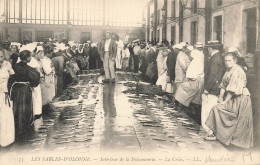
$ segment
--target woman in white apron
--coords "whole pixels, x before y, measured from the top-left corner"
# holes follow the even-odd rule
[[[42,69],[44,77],[43,81],[41,83],[41,87],[42,101],[42,105],[46,105],[46,104],[50,103],[55,96],[55,90],[56,92],[55,85],[55,69],[52,65],[52,63],[51,59],[46,56],[50,54],[45,54],[40,60],[42,65]],[[37,50],[37,54],[44,53],[44,51],[42,50]]]
[[[42,113],[42,97],[40,83],[39,85],[33,88],[32,89],[33,112],[34,116],[41,115]],[[35,68],[40,74],[41,79],[43,79],[43,75],[41,71],[42,69],[41,62],[39,61],[42,55],[44,54],[39,54],[38,52],[43,49],[42,47],[38,46],[36,51],[36,55],[34,56],[33,54],[35,53],[32,53],[31,61],[27,64],[33,68]]]
[[[170,50],[162,50],[163,60],[162,65],[161,63],[162,67],[160,73],[158,76],[158,81],[157,79],[156,85],[160,85],[162,86],[162,90],[168,93],[172,93],[173,91],[173,87],[171,83],[169,82],[169,78],[167,74],[167,58],[169,52],[168,51]]]
[[[5,147],[9,145],[14,142],[15,138],[15,134],[14,117],[12,107],[12,103],[9,98],[7,87],[7,83],[10,76],[10,75],[14,74],[14,72],[10,63],[6,61],[4,61],[4,53],[1,49],[0,51],[0,105],[1,103],[0,110],[0,145],[1,147]]]

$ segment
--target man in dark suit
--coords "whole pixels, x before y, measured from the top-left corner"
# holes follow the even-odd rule
[[[222,80],[222,78],[225,72],[225,66],[223,57],[220,53],[219,48],[223,45],[216,41],[212,41],[207,45],[209,54],[209,58],[206,65],[205,72],[205,76],[204,93],[208,94],[207,93],[215,95],[219,95],[219,86]]]
[[[202,99],[201,118],[201,124],[204,129],[210,136],[206,137],[207,140],[214,140],[217,138],[214,136],[212,136],[212,132],[205,123],[212,108],[214,106],[218,104],[218,97],[220,93],[220,90],[219,86],[222,80],[225,70],[225,66],[223,57],[221,54],[219,49],[221,49],[223,45],[216,41],[212,41],[207,45],[206,46],[208,49],[209,58],[206,58],[204,82],[204,91],[202,95]]]
[[[100,49],[99,51],[101,55],[101,58],[103,62],[105,73],[105,79],[102,81],[105,83],[109,83],[111,80],[111,83],[115,83],[115,68],[114,68],[117,51],[117,46],[116,42],[112,39],[111,38],[111,34],[108,30],[105,34],[105,40],[101,41],[99,48]]]

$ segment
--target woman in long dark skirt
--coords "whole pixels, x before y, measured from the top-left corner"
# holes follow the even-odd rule
[[[19,57],[20,55],[21,62],[15,65],[14,70],[15,74],[10,77],[9,83],[11,99],[13,102],[13,107],[15,123],[15,139],[17,140],[21,140],[27,137],[25,136],[32,131],[34,126],[33,123],[33,113],[32,98],[32,94],[31,87],[35,87],[39,85],[40,81],[40,73],[38,72],[33,68],[27,65],[28,61],[29,63],[31,59],[31,52],[27,50],[23,50],[25,51],[20,52]]]
[[[90,69],[98,69],[98,60],[99,56],[97,46],[95,43],[92,43],[90,48],[90,52],[89,63]]]

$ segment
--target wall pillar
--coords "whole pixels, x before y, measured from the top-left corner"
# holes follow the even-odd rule
[[[152,39],[155,43],[156,41],[157,27],[157,22],[158,24],[157,19],[157,9],[158,5],[157,0],[154,0],[154,19],[153,34]]]
[[[66,30],[67,36],[67,40],[69,40],[70,34],[71,23],[70,20],[70,0],[67,0],[67,32]]]
[[[164,7],[165,11],[163,21],[163,29],[162,34],[163,32],[162,37],[162,41],[166,41],[167,39],[167,12],[168,14],[167,5],[167,0],[164,0]]]
[[[211,40],[211,24],[212,8],[212,0],[205,0],[205,44],[207,44],[207,42]]]
[[[183,40],[183,12],[184,10],[181,0],[179,0],[179,42],[182,42]]]
[[[258,28],[257,35],[257,41],[255,55],[256,63],[255,61],[256,67],[255,65],[257,76],[259,79],[260,77],[260,68],[259,70],[260,64],[260,21],[257,21],[257,30]],[[259,20],[260,18],[260,1],[258,1],[257,12],[257,20]]]
[[[22,0],[19,0],[19,18],[18,33],[18,41],[21,43],[23,43],[22,38],[22,10],[23,6],[22,8],[23,3],[22,5]]]
[[[5,23],[8,23],[9,15],[7,14],[9,13],[8,10],[9,3],[8,5],[8,0],[6,0],[6,4],[5,8],[6,8],[5,12],[6,16],[5,19]],[[4,40],[7,40],[8,38],[8,29],[6,26],[4,29]]]
[[[150,3],[148,3],[147,8],[147,22],[146,35],[146,42],[150,40]]]

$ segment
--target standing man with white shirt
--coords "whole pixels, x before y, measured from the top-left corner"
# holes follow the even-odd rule
[[[99,46],[100,50],[99,50],[101,53],[101,58],[103,62],[105,73],[105,78],[103,81],[103,83],[109,83],[111,80],[111,83],[115,83],[115,68],[114,68],[116,56],[117,54],[117,46],[116,42],[112,39],[111,38],[111,34],[108,30],[105,34],[105,40],[102,41],[100,47]]]
[[[124,44],[122,40],[120,40],[118,35],[116,35],[115,40],[117,41],[115,41],[117,45],[117,49],[116,64],[116,68],[118,69],[122,69],[122,56],[123,52]]]

